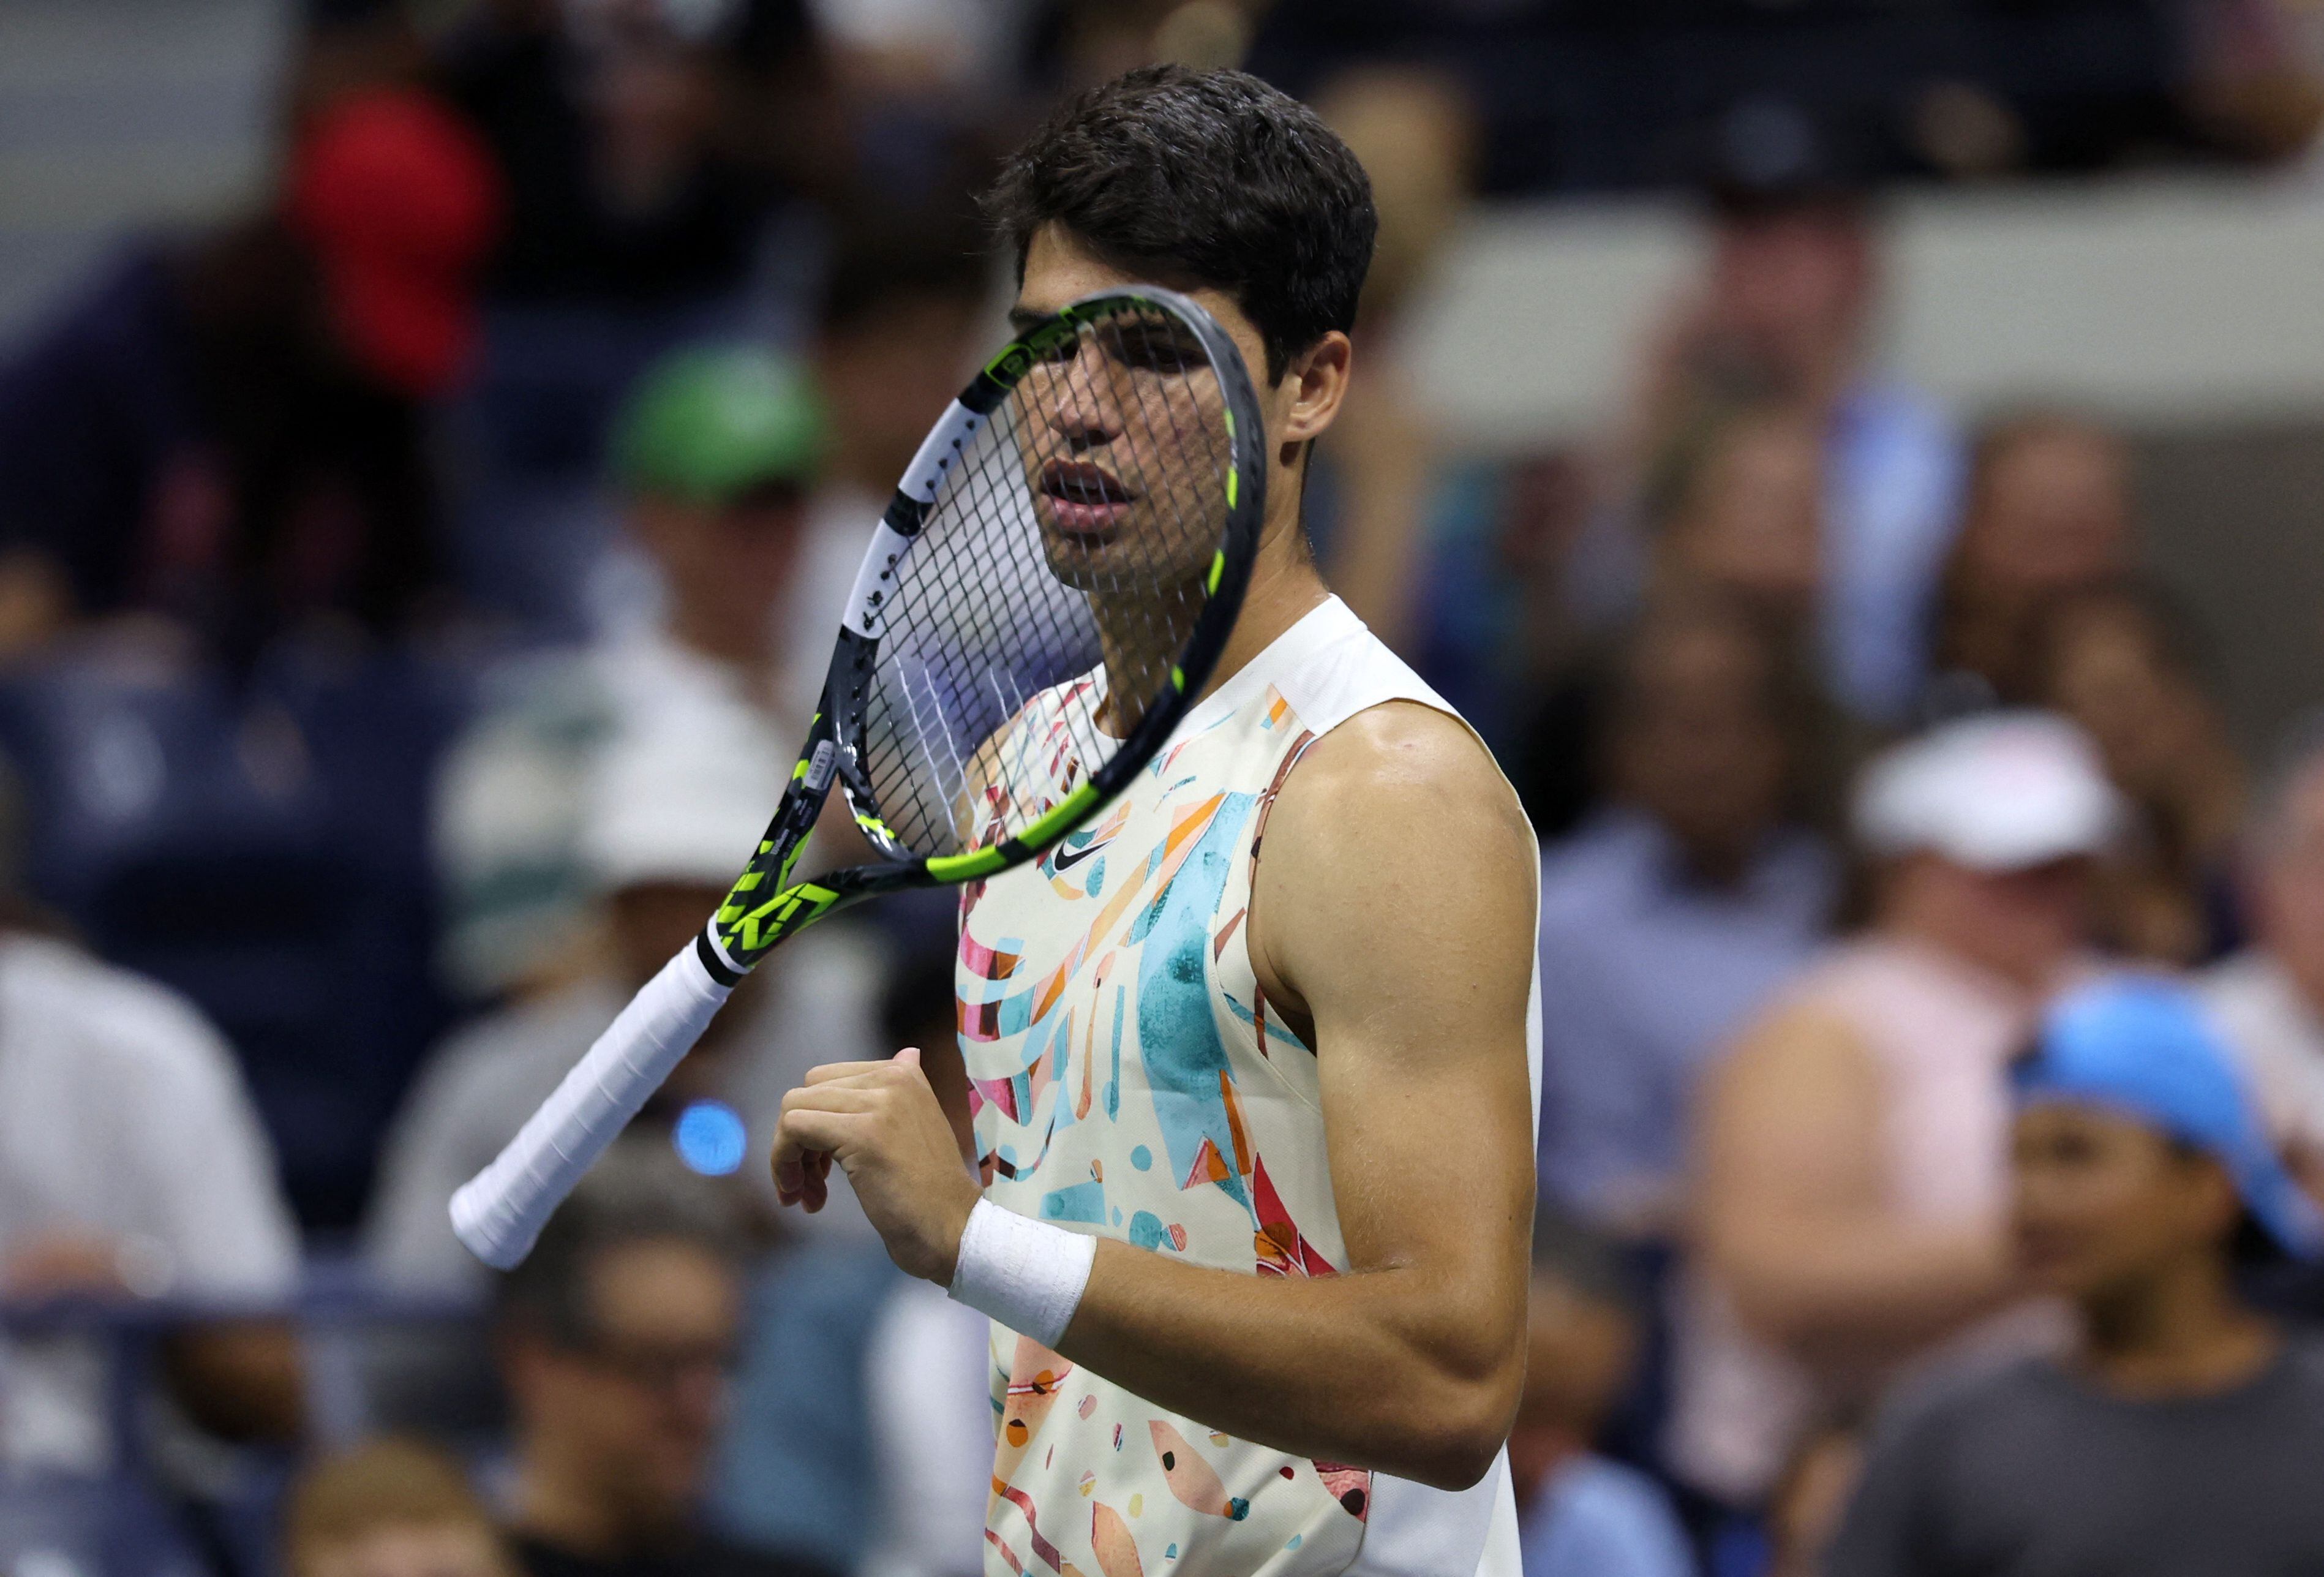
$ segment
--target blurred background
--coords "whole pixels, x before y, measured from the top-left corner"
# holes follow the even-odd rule
[[[893,1272],[853,1206],[779,1221],[760,1170],[779,1095],[807,1066],[952,1032],[949,905],[897,900],[821,927],[774,956],[516,1277],[494,1286],[450,1239],[443,1205],[721,894],[783,781],[867,528],[930,420],[998,331],[1010,281],[974,208],[995,162],[1068,92],[1152,60],[1245,66],[1316,106],[1369,166],[1383,216],[1351,401],[1310,491],[1311,527],[1333,584],[1494,744],[1544,838],[1547,1061],[1532,1382],[1511,1453],[1530,1526],[1615,1529],[1621,1560],[1545,1536],[1533,1572],[1808,1572],[1838,1510],[1863,1417],[1898,1375],[2027,1311],[1932,1246],[1926,1305],[1852,1333],[1844,1362],[1785,1329],[1820,1274],[1749,1231],[1770,1066],[1803,1001],[1842,1011],[1876,1064],[1951,1061],[1865,1109],[1858,1162],[1897,1185],[1883,1231],[1999,1243],[2006,1167],[1998,1071],[2057,973],[2105,956],[2189,973],[2234,1026],[2277,1141],[2312,1180],[2324,1144],[2324,742],[2301,718],[2324,695],[2324,5],[2282,0],[0,0],[0,1568],[23,1576],[975,1572],[991,1437],[980,1322]],[[1852,786],[1882,748],[1994,707],[2053,713],[2077,731],[2043,772],[2104,774],[2119,823],[2031,872],[1959,858],[1996,801],[2034,791],[2002,761],[1933,771],[1920,821],[1872,833]]]

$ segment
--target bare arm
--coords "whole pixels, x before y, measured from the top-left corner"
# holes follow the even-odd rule
[[[1811,1356],[1886,1355],[1928,1341],[1996,1305],[2007,1292],[2006,1244],[1994,1226],[1934,1226],[1902,1218],[1886,1205],[1879,1148],[1885,1102],[1878,1067],[1850,1026],[1829,1014],[1797,1008],[1779,1012],[1754,1029],[1711,1079],[1704,1106],[1697,1218],[1703,1249],[1744,1319],[1765,1337]]]
[[[295,1331],[287,1323],[273,1322],[234,1322],[203,1325],[179,1334],[164,1349],[165,1370],[175,1395],[197,1421],[219,1434],[236,1440],[294,1441],[299,1436],[303,1413],[303,1370]]]
[[[1534,946],[1535,853],[1514,798],[1467,731],[1440,713],[1401,704],[1370,711],[1321,741],[1286,783],[1268,829],[1248,934],[1261,984],[1315,1046],[1333,1192],[1351,1267],[1348,1275],[1279,1280],[1191,1266],[1113,1240],[1100,1242],[1089,1281],[1057,1351],[1161,1406],[1265,1444],[1452,1488],[1487,1472],[1512,1420],[1519,1391],[1534,1170],[1525,1027]],[[941,1284],[952,1279],[962,1231],[979,1194],[916,1052],[892,1061],[819,1068],[789,1098],[772,1161],[782,1198],[820,1204],[816,1152],[835,1155],[901,1268]]]

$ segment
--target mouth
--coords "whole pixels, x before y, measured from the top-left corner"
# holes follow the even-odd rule
[[[1040,492],[1050,501],[1049,512],[1058,530],[1072,536],[1100,538],[1111,535],[1134,500],[1130,491],[1108,471],[1093,464],[1055,459],[1045,465],[1040,476]]]

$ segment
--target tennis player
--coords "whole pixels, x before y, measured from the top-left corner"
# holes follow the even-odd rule
[[[964,889],[957,965],[958,1045],[816,1070],[788,1099],[772,1159],[783,1199],[818,1207],[835,1158],[899,1265],[992,1317],[997,1449],[983,1556],[988,1574],[1516,1574],[1515,1515],[1502,1445],[1520,1390],[1539,1049],[1533,979],[1536,849],[1515,797],[1474,733],[1325,588],[1304,537],[1299,507],[1313,443],[1332,426],[1351,376],[1351,328],[1377,228],[1367,178],[1351,154],[1306,108],[1245,74],[1139,70],[1070,103],[1009,164],[989,205],[1021,263],[1018,315],[1033,322],[1089,291],[1148,281],[1193,295],[1233,335],[1259,385],[1273,455],[1266,518],[1249,595],[1210,691],[1121,799],[1039,861]],[[1052,569],[1133,549],[1169,456],[1133,453],[1101,380],[1056,380],[1047,399],[1029,381],[1021,419],[1048,422],[1062,454],[1030,477]]]

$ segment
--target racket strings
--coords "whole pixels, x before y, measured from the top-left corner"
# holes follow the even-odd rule
[[[1207,572],[1225,530],[1231,449],[1218,377],[1191,332],[1157,308],[1101,317],[1031,372],[961,453],[900,571],[875,667],[863,678],[862,765],[890,837],[915,854],[951,854],[986,845],[1019,830],[1102,768],[1148,707],[1167,693],[1207,595]]]

